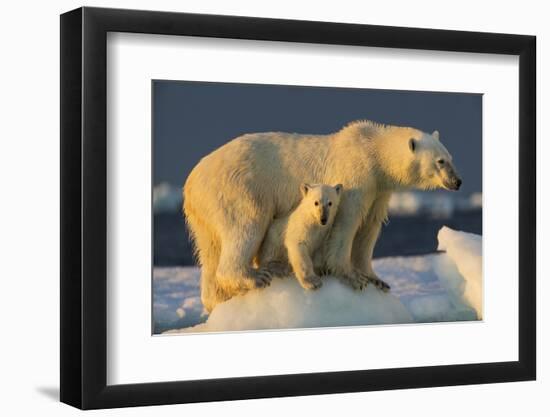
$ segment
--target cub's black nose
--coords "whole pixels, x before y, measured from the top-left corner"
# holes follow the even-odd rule
[[[327,223],[327,219],[325,218],[321,218],[321,223],[322,225],[326,225]]]
[[[456,189],[458,190],[460,187],[462,183],[462,181],[459,177],[456,181]]]

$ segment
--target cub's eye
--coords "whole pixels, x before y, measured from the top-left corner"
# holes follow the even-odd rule
[[[332,202],[330,200],[328,203],[329,206],[332,206]]]
[[[318,200],[317,202],[316,200],[314,204],[316,205],[314,206],[316,206],[320,205],[319,204]]]
[[[442,165],[446,162],[442,159],[438,159],[437,162],[439,165]]]

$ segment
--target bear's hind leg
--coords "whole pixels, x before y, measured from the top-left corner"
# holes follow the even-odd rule
[[[224,233],[224,237],[221,244],[222,248],[219,262],[216,273],[217,283],[228,294],[237,295],[245,292],[251,289],[267,287],[271,281],[271,276],[263,271],[256,270],[252,266],[253,260],[264,237],[267,225],[253,223],[245,226],[240,225],[233,228]]]
[[[190,203],[186,201],[185,207],[186,221],[193,243],[196,258],[201,271],[200,281],[201,299],[203,306],[206,311],[211,312],[215,306],[221,302],[225,301],[220,295],[216,278],[216,271],[218,266],[221,250],[219,237],[211,227],[201,218],[197,216]]]
[[[218,298],[217,284],[215,278],[215,270],[214,273],[201,269],[201,299],[203,306],[206,311],[210,313],[214,308],[218,304],[223,301]]]

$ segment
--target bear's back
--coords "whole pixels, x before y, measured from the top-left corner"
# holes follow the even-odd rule
[[[252,168],[260,168],[264,170],[271,168],[276,169],[286,168],[287,170],[304,163],[322,161],[328,151],[331,136],[325,135],[305,135],[293,133],[275,132],[245,134],[236,138],[219,148],[205,158],[218,159],[223,159],[225,163],[238,165],[247,164]]]

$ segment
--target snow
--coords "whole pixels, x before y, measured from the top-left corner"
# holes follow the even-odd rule
[[[153,303],[154,333],[159,333],[168,329],[189,327],[206,320],[206,316],[203,312],[203,308],[200,298],[200,288],[199,284],[200,274],[199,268],[195,267],[155,267],[153,273]]]
[[[392,287],[390,293],[383,293],[371,285],[364,292],[355,292],[335,278],[327,277],[322,288],[317,291],[306,291],[291,277],[274,280],[270,287],[235,297],[217,306],[209,317],[204,311],[200,300],[199,269],[194,267],[154,268],[154,311],[155,333],[186,333],[295,328],[328,327],[351,325],[369,325],[478,320],[482,318],[481,301],[481,236],[456,231],[444,226],[438,234],[439,249],[446,252],[414,257],[395,257],[376,259],[374,265],[376,273]]]
[[[372,286],[363,292],[355,292],[348,286],[343,285],[336,279],[327,277],[322,288],[316,291],[305,291],[295,279],[277,279],[266,289],[252,291],[243,296],[237,296],[217,306],[211,314],[207,322],[186,330],[190,332],[211,332],[264,329],[299,328],[333,327],[351,325],[409,323],[413,321],[411,315],[395,295],[382,293]]]
[[[448,257],[452,259],[457,268],[459,275],[464,278],[463,286],[454,287],[451,291],[457,295],[464,298],[476,311],[478,318],[482,318],[482,241],[481,236],[469,233],[455,231],[447,227],[443,227],[438,234],[439,245],[437,249],[446,251]]]
[[[391,285],[391,294],[396,295],[412,316],[415,322],[463,321],[476,319],[476,312],[460,298],[457,291],[453,291],[463,280],[458,273],[452,260],[445,254],[431,254],[431,255],[411,257],[391,257],[374,260],[374,268],[378,275]]]

